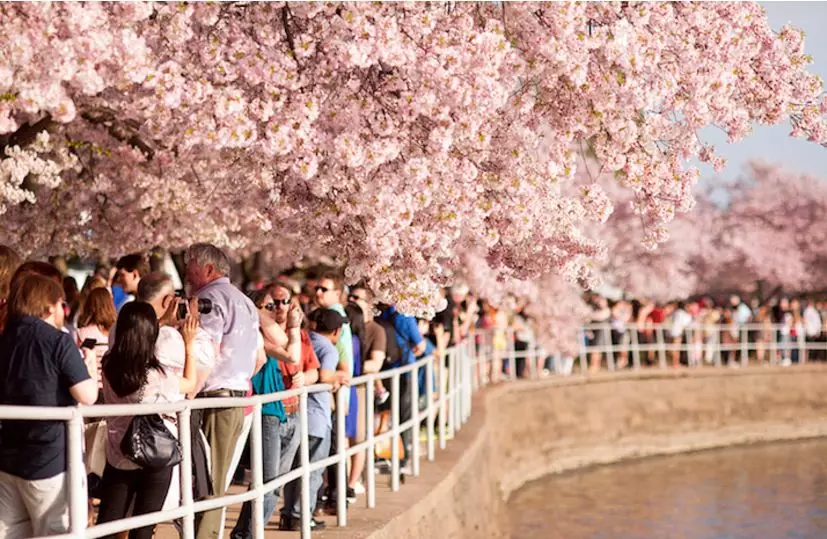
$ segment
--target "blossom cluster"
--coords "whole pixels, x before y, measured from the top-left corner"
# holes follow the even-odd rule
[[[706,125],[718,125],[735,141],[748,135],[751,123],[792,122],[794,135],[827,142],[821,81],[808,72],[801,33],[789,27],[774,34],[757,3],[596,3],[123,3],[0,4],[5,31],[0,39],[0,142],[4,149],[0,179],[0,232],[26,254],[121,252],[157,245],[175,249],[194,241],[211,241],[241,254],[263,251],[295,252],[295,245],[330,255],[346,265],[348,280],[366,279],[381,300],[397,303],[402,311],[428,316],[440,307],[437,291],[462,271],[462,253],[477,253],[495,276],[520,282],[555,275],[563,282],[588,283],[605,248],[589,227],[606,220],[618,200],[593,182],[577,183],[578,161],[584,151],[630,196],[652,244],[664,241],[667,222],[692,207],[697,171],[684,166],[694,156],[722,167],[712,147],[701,143],[696,133]],[[31,150],[36,130],[49,131],[50,152]]]

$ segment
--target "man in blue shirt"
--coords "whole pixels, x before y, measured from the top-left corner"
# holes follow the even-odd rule
[[[336,373],[340,357],[336,345],[342,334],[342,329],[345,319],[336,310],[321,308],[311,313],[310,320],[312,330],[309,335],[315,353],[320,363],[319,382],[331,384],[337,389],[342,378]],[[327,457],[330,450],[332,423],[332,396],[330,392],[325,391],[308,394],[308,435],[310,462],[316,462]],[[299,479],[285,485],[284,504],[280,526],[281,530],[297,531],[301,529],[301,504]],[[323,482],[323,468],[310,472],[310,514],[314,512],[319,490]],[[321,529],[325,527],[325,522],[312,519],[311,524],[312,529]]]
[[[381,313],[377,320],[381,324],[386,327],[390,325],[394,331],[396,341],[402,356],[398,361],[389,364],[387,368],[395,368],[416,362],[416,358],[424,354],[427,348],[427,343],[419,330],[417,321],[414,317],[398,313],[394,306],[379,304]],[[404,423],[412,418],[412,404],[410,390],[411,377],[409,373],[400,376],[399,394],[400,410],[400,422]],[[407,464],[412,445],[413,432],[409,430],[402,434],[403,443],[405,447],[405,454],[400,463],[402,467],[402,473],[408,473]]]

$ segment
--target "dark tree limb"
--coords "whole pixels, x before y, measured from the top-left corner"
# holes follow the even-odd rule
[[[106,127],[109,134],[115,139],[130,145],[139,150],[146,156],[148,160],[152,160],[155,150],[151,147],[138,136],[137,130],[139,126],[137,122],[128,120],[120,121],[117,119],[114,111],[107,109],[100,108],[81,113],[82,118],[90,123]]]
[[[150,161],[154,155],[154,149],[138,136],[139,123],[133,120],[119,120],[114,110],[100,108],[81,113],[81,117],[89,123],[105,127],[110,135],[117,140],[139,149]],[[59,124],[47,114],[44,118],[32,124],[24,124],[15,132],[0,136],[0,158],[4,157],[6,149],[14,146],[25,147],[33,142],[39,133],[49,130]]]
[[[33,124],[25,124],[19,128],[15,132],[0,136],[0,157],[5,156],[5,152],[7,148],[15,146],[24,147],[30,144],[34,141],[38,134],[50,128],[55,124],[49,115]]]

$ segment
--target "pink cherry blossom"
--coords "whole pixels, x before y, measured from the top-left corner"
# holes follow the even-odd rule
[[[593,230],[619,203],[631,197],[649,243],[663,242],[669,222],[692,208],[696,173],[684,163],[702,152],[716,168],[724,165],[698,138],[699,130],[714,123],[734,142],[748,135],[752,124],[791,121],[794,135],[827,143],[821,80],[809,73],[802,34],[789,27],[775,34],[755,3],[156,3],[2,3],[4,33],[0,40],[0,137],[3,148],[0,182],[0,230],[13,246],[29,254],[69,253],[114,255],[159,244],[175,250],[193,241],[213,241],[240,255],[271,250],[284,254],[284,241],[337,259],[348,267],[349,280],[366,279],[382,300],[396,302],[402,311],[426,315],[438,308],[438,289],[462,272],[461,253],[476,252],[495,274],[520,282],[556,277],[562,283],[590,282],[607,244]],[[578,164],[585,152],[596,161],[591,174],[606,173],[621,190],[583,188],[596,182],[578,179]],[[48,149],[32,149],[38,132],[49,132]]]

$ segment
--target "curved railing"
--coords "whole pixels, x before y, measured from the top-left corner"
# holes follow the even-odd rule
[[[821,330],[818,337],[808,339],[804,325],[794,326],[764,323],[726,324],[707,324],[694,322],[684,327],[676,326],[672,323],[614,326],[610,323],[590,324],[583,327],[580,333],[580,366],[583,372],[587,372],[589,357],[598,354],[604,357],[609,371],[618,369],[618,356],[626,358],[629,368],[637,369],[646,366],[665,368],[675,364],[675,358],[691,366],[711,365],[746,366],[750,364],[806,363],[816,354],[827,357],[827,332]]]
[[[394,440],[412,430],[411,471],[415,477],[420,473],[423,451],[417,432],[424,421],[426,429],[424,458],[430,462],[469,418],[472,412],[472,395],[492,381],[516,379],[521,360],[524,378],[537,378],[546,359],[546,351],[530,342],[524,351],[515,351],[513,331],[505,331],[505,349],[495,349],[491,331],[473,334],[447,351],[441,361],[430,355],[404,367],[352,378],[350,387],[366,386],[366,440],[346,448],[344,390],[336,393],[335,423],[337,446],[334,455],[312,463],[309,456],[307,402],[309,394],[333,390],[328,383],[278,393],[240,398],[207,398],[164,404],[108,405],[64,407],[0,406],[0,420],[45,420],[66,421],[70,531],[60,538],[97,538],[139,527],[181,519],[184,539],[194,538],[195,514],[252,500],[254,538],[264,538],[263,494],[301,478],[302,538],[311,537],[309,472],[338,464],[337,499],[337,526],[347,526],[346,459],[357,452],[366,451],[366,507],[376,507],[375,450],[378,444],[391,440],[390,490],[401,489],[400,446]],[[179,464],[180,502],[177,507],[88,527],[86,479],[83,455],[83,419],[154,414],[177,414],[177,430],[184,460]],[[579,358],[583,373],[587,374],[589,355],[600,354],[611,370],[617,370],[617,355],[627,354],[630,368],[643,368],[649,355],[657,358],[652,367],[668,368],[668,354],[677,353],[696,358],[713,357],[712,364],[722,366],[721,353],[733,353],[744,366],[762,349],[772,357],[798,349],[802,363],[815,351],[822,351],[827,358],[827,341],[806,340],[802,330],[794,340],[790,338],[786,327],[751,324],[737,326],[691,324],[676,336],[669,324],[638,326],[629,324],[619,333],[609,324],[594,324],[582,327]],[[252,481],[249,491],[197,501],[193,500],[190,416],[193,409],[253,408],[249,425]],[[263,405],[292,397],[299,397],[300,467],[265,483],[263,479],[261,415]],[[388,431],[375,435],[374,381],[391,379],[391,425]],[[400,416],[401,377],[410,376],[411,418],[403,423]],[[425,370],[425,406],[420,405],[419,373]],[[552,371],[567,374],[556,354]],[[732,342],[721,342],[724,330],[734,336]],[[641,342],[640,335],[651,335],[651,342]]]
[[[263,495],[296,479],[301,479],[301,515],[302,537],[309,537],[311,532],[309,477],[311,471],[338,464],[337,501],[337,526],[347,526],[345,463],[350,455],[366,450],[366,501],[369,508],[376,506],[375,449],[378,444],[391,439],[391,491],[400,489],[400,449],[395,440],[407,431],[413,430],[410,459],[412,475],[419,475],[423,455],[418,434],[421,422],[426,424],[425,458],[429,461],[436,459],[436,446],[444,450],[448,439],[470,418],[473,392],[487,384],[491,377],[487,367],[491,355],[489,339],[484,334],[472,335],[460,344],[449,349],[440,363],[431,355],[404,367],[352,378],[350,387],[365,385],[366,395],[366,440],[349,448],[345,446],[345,391],[336,392],[335,423],[337,445],[335,455],[310,463],[308,438],[308,394],[333,390],[327,383],[277,393],[240,398],[208,398],[161,404],[109,405],[60,407],[0,406],[0,420],[51,420],[67,422],[67,450],[69,497],[70,532],[58,538],[97,538],[144,526],[181,519],[183,538],[194,538],[195,514],[252,500],[254,538],[264,538]],[[83,427],[85,418],[102,418],[149,414],[177,414],[177,426],[183,457],[180,467],[180,503],[177,507],[88,527],[86,477],[83,455]],[[192,463],[190,419],[191,410],[252,407],[250,438],[252,485],[247,492],[195,501],[192,494]],[[298,450],[301,465],[294,470],[265,483],[263,479],[261,418],[263,405],[295,396],[299,398],[300,445]],[[391,379],[391,428],[384,433],[374,434],[374,381]],[[412,407],[411,419],[402,423],[400,416],[400,379],[409,375]],[[420,406],[419,374],[423,369],[425,373],[425,406]],[[511,347],[501,358],[507,363],[519,357]]]

